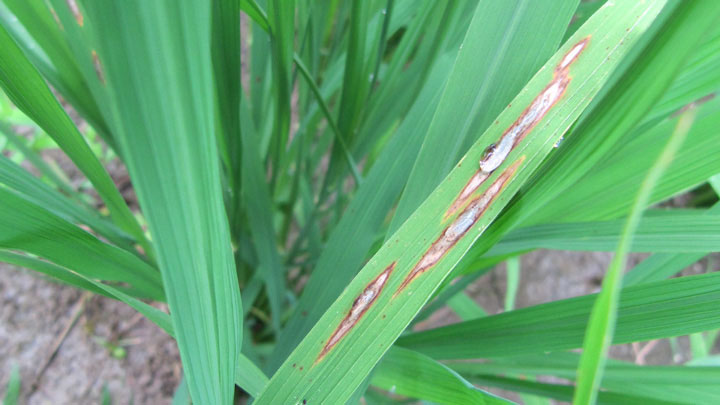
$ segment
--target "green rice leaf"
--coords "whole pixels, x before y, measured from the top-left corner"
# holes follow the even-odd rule
[[[139,296],[162,301],[165,296],[158,271],[131,253],[100,241],[94,236],[30,201],[5,188],[0,187],[0,199],[3,209],[0,210],[0,248],[21,250],[41,257],[91,278],[129,283]]]
[[[657,213],[663,215],[647,215],[641,218],[631,243],[627,249],[634,252],[663,252],[667,253],[698,252],[707,252],[720,250],[720,215],[700,210],[693,212],[680,210],[665,212],[661,211]],[[511,232],[488,252],[488,256],[503,255],[537,248],[563,250],[598,251],[614,251],[622,234],[624,220],[603,221],[538,225],[519,229]]]
[[[84,4],[88,22],[98,43],[97,60],[102,69],[105,87],[112,104],[107,107],[112,118],[110,122],[119,142],[158,253],[158,259],[180,353],[192,400],[197,403],[231,404],[234,396],[234,378],[242,334],[242,311],[220,181],[219,163],[214,127],[214,90],[211,51],[211,6],[205,2],[164,0],[150,3],[134,0],[120,4],[112,1],[90,2]]]
[[[602,383],[603,390],[599,395],[605,390],[630,396],[646,397],[646,401],[668,401],[674,403],[712,403],[720,394],[720,390],[717,386],[720,371],[719,367],[703,366],[641,366],[612,359],[608,359]],[[552,353],[532,356],[500,358],[487,362],[450,362],[448,366],[472,381],[476,375],[482,379],[484,375],[499,374],[510,376],[552,376],[572,381],[576,379],[577,368],[580,358],[579,353]]]
[[[524,378],[515,378],[501,377],[489,375],[483,375],[472,378],[472,382],[479,385],[527,393],[564,401],[571,401],[574,387],[570,385],[541,383],[530,381]],[[601,391],[598,396],[598,403],[609,405],[629,405],[645,403],[650,403],[658,405],[678,405],[678,402],[660,400],[653,398],[623,394],[611,391]]]
[[[102,218],[95,212],[86,209],[50,187],[4,156],[0,154],[0,183],[14,190],[30,201],[43,207],[66,220],[81,225],[87,225],[108,239],[132,252],[131,237],[111,223]]]
[[[551,351],[575,349],[581,347],[585,330],[596,295],[588,295],[530,307],[475,320],[406,335],[397,340],[399,345],[425,354],[436,359],[455,359],[492,358],[516,355],[535,354]],[[720,317],[714,309],[720,302],[720,273],[711,273],[631,286],[624,289],[619,302],[617,322],[612,343],[618,344],[643,341],[687,334],[720,328]]]
[[[10,376],[7,387],[5,395],[3,399],[3,405],[17,405],[19,400],[21,385],[21,378],[19,368],[17,365],[13,365],[11,369]]]
[[[475,387],[458,374],[442,364],[428,357],[413,351],[399,347],[393,347],[386,353],[372,377],[371,384],[399,395],[425,400],[441,404],[508,404],[513,402],[502,399]]]

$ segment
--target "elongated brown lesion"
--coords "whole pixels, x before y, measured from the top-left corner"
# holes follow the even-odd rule
[[[586,37],[573,46],[562,58],[554,71],[552,80],[531,103],[511,126],[507,129],[496,143],[490,146],[480,161],[480,169],[484,172],[491,172],[501,165],[509,154],[545,116],[563,96],[571,80],[569,76],[569,68],[577,59],[589,42],[590,37]]]
[[[66,1],[71,12],[76,20],[78,24],[81,28],[84,24],[84,18],[82,13],[76,1],[77,0],[66,0]]]
[[[446,213],[444,218],[449,218],[468,202],[476,191],[498,167],[502,165],[510,153],[535,127],[563,96],[571,80],[569,76],[569,69],[586,47],[590,39],[589,35],[577,43],[563,56],[553,72],[553,79],[538,95],[511,126],[507,128],[498,141],[490,145],[479,162],[480,169],[475,172]]]
[[[370,282],[359,296],[355,300],[348,313],[328,340],[318,357],[316,363],[323,359],[326,354],[352,329],[373,304],[382,291],[388,280],[397,262],[393,262],[388,266],[374,279]]]
[[[94,68],[97,76],[101,83],[105,84],[105,78],[103,69],[98,55],[96,51],[92,49],[91,54]]]
[[[482,216],[505,187],[525,158],[523,155],[511,166],[501,173],[491,186],[486,189],[484,193],[472,200],[450,225],[444,229],[441,234],[425,253],[407,276],[394,295],[395,297],[402,292],[404,288],[412,282],[419,276],[437,264],[442,257],[455,245]]]

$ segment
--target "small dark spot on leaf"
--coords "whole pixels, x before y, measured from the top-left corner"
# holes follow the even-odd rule
[[[295,368],[296,367],[296,363],[293,363],[292,367]]]
[[[300,366],[299,369],[301,372],[303,370],[303,366]]]
[[[301,314],[304,318],[305,317],[308,315],[308,312],[306,311],[302,311]]]

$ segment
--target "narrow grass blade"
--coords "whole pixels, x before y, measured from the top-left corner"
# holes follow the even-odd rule
[[[588,104],[631,44],[641,35],[663,6],[664,2],[637,3],[633,2],[616,2],[601,9],[550,59],[477,142],[444,181],[383,246],[360,272],[275,374],[256,402],[260,404],[301,401],[337,403],[347,400],[394,340],[398,337],[467,250],[546,156],[560,137]],[[487,148],[501,138],[499,149]],[[475,180],[486,175],[488,182]],[[479,160],[483,160],[482,168],[478,170]]]
[[[0,154],[0,184],[13,189],[31,202],[43,207],[64,219],[79,225],[87,225],[111,241],[133,253],[138,253],[131,247],[132,237],[101,217],[97,213],[86,209],[50,187],[4,156]]]
[[[659,387],[663,385],[712,386],[720,379],[720,368],[708,366],[646,365],[641,366],[636,364],[612,359],[608,359],[602,385],[609,389],[622,392],[621,385],[629,381],[639,384],[653,384]],[[531,375],[537,376],[542,375],[554,376],[574,381],[581,354],[572,352],[559,352],[532,356],[500,358],[487,362],[450,362],[446,364],[451,368],[464,375],[495,373]]]
[[[616,360],[608,359],[602,383],[603,390],[609,390],[623,395],[646,397],[648,402],[661,400],[677,403],[712,403],[720,394],[720,389],[717,385],[720,369],[712,366],[641,366]],[[451,362],[449,367],[471,380],[476,376],[495,374],[514,376],[552,376],[573,381],[576,377],[576,373],[580,355],[576,353],[551,353],[546,355],[501,358],[486,362]]]
[[[0,121],[0,132],[7,138],[8,142],[20,152],[26,160],[30,162],[41,174],[41,176],[46,178],[60,190],[79,201],[83,201],[82,196],[75,190],[64,180],[44,161],[40,155],[31,149],[24,139],[13,132],[12,125],[8,122]]]
[[[240,158],[241,154],[239,104],[242,96],[240,78],[241,63],[240,24],[240,6],[237,0],[220,0],[213,2],[212,15],[212,52],[216,94],[216,106],[218,117],[218,123],[216,130],[219,151],[224,170],[223,175],[228,186],[226,190],[226,209],[231,230],[239,228],[241,213],[241,203],[240,198],[241,182]]]
[[[544,304],[421,332],[407,334],[398,340],[399,345],[425,354],[436,359],[456,359],[493,358],[581,348],[590,312],[597,295],[588,295]],[[696,276],[691,276],[632,286],[624,289],[619,304],[617,323],[612,343],[619,344],[678,336],[720,328],[720,316],[714,308],[720,304],[720,272]]]
[[[659,252],[672,253],[695,252],[707,252],[720,250],[720,214],[699,210],[695,212],[683,210],[659,211],[657,212],[650,211],[638,221],[637,228],[628,249],[633,252]],[[622,220],[594,221],[573,223],[547,224],[523,228],[511,232],[488,252],[487,256],[502,255],[538,248],[559,250],[602,251],[614,251],[622,237],[623,227],[626,221]]]
[[[245,356],[241,354],[237,365],[235,377],[236,384],[253,397],[257,397],[269,381],[268,377],[262,372],[258,366]]]
[[[211,5],[207,2],[165,0],[150,2],[132,0],[119,3],[113,1],[85,2],[86,20],[97,43],[96,55],[103,72],[104,86],[112,103],[106,106],[112,117],[111,124],[125,154],[126,163],[155,244],[179,349],[192,399],[196,403],[231,404],[234,396],[234,377],[242,336],[242,311],[220,181],[220,167],[214,128],[214,90],[211,51]]]
[[[252,119],[244,98],[240,103],[240,116],[241,126],[240,131],[242,151],[242,163],[243,200],[246,205],[247,219],[251,232],[251,236],[258,259],[258,268],[259,276],[264,280],[272,314],[271,323],[276,330],[280,330],[280,318],[283,308],[285,289],[285,269],[278,251],[273,221],[273,204],[268,186],[265,182],[265,174],[257,143],[258,138],[253,127]]]
[[[466,293],[461,291],[450,298],[447,302],[447,306],[453,310],[458,315],[462,321],[467,321],[480,318],[488,315],[485,310],[481,307],[470,297]]]
[[[270,28],[272,57],[273,86],[275,119],[273,124],[271,157],[275,163],[279,162],[282,153],[289,140],[292,84],[291,80],[292,76],[291,72],[293,61],[293,53],[295,30],[295,0],[268,0],[268,24]]]
[[[560,401],[571,401],[573,393],[573,386],[561,384],[552,384],[529,381],[526,379],[502,377],[487,375],[473,377],[472,382],[478,385],[492,387],[537,395],[559,400]],[[598,396],[598,403],[605,405],[615,405],[622,404],[627,405],[651,403],[655,405],[679,405],[679,402],[666,401],[640,396],[622,394],[610,391],[601,391]]]
[[[87,177],[94,186],[109,209],[113,220],[124,230],[135,237],[149,255],[153,252],[142,230],[108,174],[52,93],[38,72],[4,28],[0,27],[0,46],[4,50],[0,55],[0,84],[15,105],[49,134]]]
[[[392,347],[383,358],[371,380],[372,385],[392,392],[396,394],[441,404],[510,404],[511,402],[478,389],[458,374],[442,364],[428,357],[413,351],[399,347]]]
[[[670,277],[678,273],[687,267],[700,260],[710,252],[697,253],[679,253],[675,254],[667,253],[660,253],[652,255],[630,270],[623,278],[623,285],[626,286],[662,280]],[[720,203],[717,203],[706,211],[709,214],[720,214]]]
[[[364,110],[364,104],[369,94],[374,57],[370,61],[365,57],[372,54],[368,49],[371,45],[369,38],[375,38],[375,33],[368,30],[373,2],[369,1],[352,1],[350,13],[347,53],[343,78],[342,92],[339,109],[338,124],[342,137],[349,143],[354,137],[357,126]]]
[[[664,253],[654,254],[643,261],[632,269],[625,275],[623,284],[626,286],[662,280],[671,277],[706,256],[708,252],[701,253],[682,253],[678,254]]]
[[[93,283],[86,280],[81,276],[61,266],[26,255],[0,249],[0,261],[16,266],[34,270],[47,276],[54,281],[78,288],[87,290],[96,294],[113,298],[101,289],[95,287]]]
[[[606,274],[602,291],[598,296],[590,317],[583,348],[583,353],[578,370],[578,376],[577,385],[573,400],[573,404],[595,404],[597,397],[597,391],[601,381],[608,351],[614,332],[626,260],[634,234],[640,221],[642,213],[650,198],[652,190],[662,174],[667,168],[681,145],[693,122],[695,111],[691,109],[683,114],[680,118],[677,128],[648,174],[637,195],[619,241],[615,256]]]
[[[8,381],[5,395],[3,399],[3,405],[17,405],[19,400],[21,385],[21,378],[19,368],[17,365],[13,365],[10,372],[10,377]]]
[[[22,197],[4,187],[0,187],[0,199],[2,206],[0,213],[0,248],[20,250],[40,256],[62,266],[92,278],[129,283],[137,293],[144,297],[162,301],[165,296],[158,271],[134,255],[117,247],[103,243],[94,236]]]
[[[514,309],[520,278],[520,261],[519,257],[512,257],[506,261],[506,268],[507,278],[506,285],[507,283],[504,307],[506,312]]]
[[[253,21],[261,26],[261,28],[267,31],[269,28],[267,21],[267,18],[263,10],[262,11],[254,0],[240,0],[240,9],[248,15]]]

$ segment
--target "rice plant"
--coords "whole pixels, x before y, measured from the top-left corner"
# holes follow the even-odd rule
[[[720,323],[720,279],[717,273],[673,277],[720,247],[720,100],[713,97],[720,88],[720,3],[713,0],[508,0],[439,1],[429,0],[1,0],[0,5],[0,85],[7,98],[0,119],[5,148],[0,163],[0,261],[35,270],[54,279],[129,304],[176,339],[183,364],[182,392],[198,404],[229,404],[246,399],[258,404],[404,403],[409,399],[452,404],[509,403],[504,394],[514,390],[524,402],[571,401],[575,403],[717,403],[720,399],[718,358],[712,350]],[[512,300],[520,273],[518,256],[537,249],[616,252],[599,293],[514,310]],[[693,363],[649,367],[607,358],[610,345],[693,335]],[[51,167],[13,129],[21,121],[48,135],[85,176],[88,185],[79,189]],[[502,261],[509,263],[506,311],[488,316],[463,290]],[[127,167],[140,208],[130,207],[104,167],[116,159]],[[447,305],[464,315],[459,323],[420,331],[415,325]],[[660,207],[659,203],[691,190],[705,198],[682,208]],[[629,252],[651,253],[639,265],[626,269]],[[76,112],[87,125],[80,130],[67,111]]]

